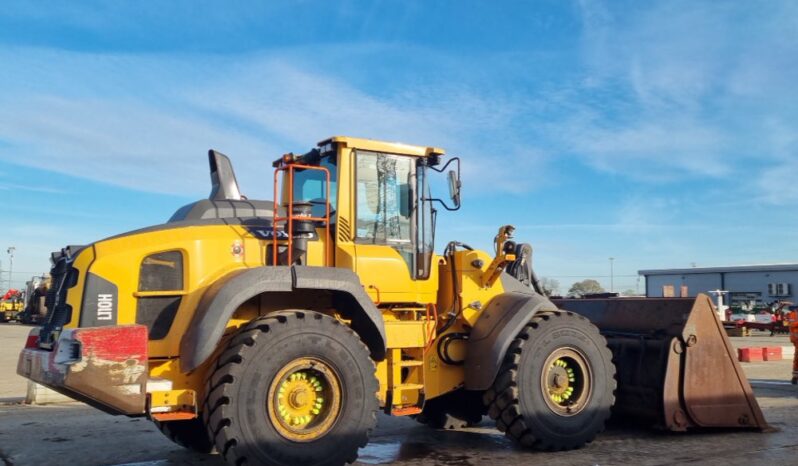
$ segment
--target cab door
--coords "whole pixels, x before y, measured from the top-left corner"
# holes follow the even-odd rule
[[[417,302],[417,286],[414,279],[416,264],[414,197],[415,187],[415,157],[358,150],[353,152],[355,221],[354,240],[356,271],[367,291],[374,299],[383,302]]]

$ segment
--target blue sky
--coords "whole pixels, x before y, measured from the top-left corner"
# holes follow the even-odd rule
[[[270,2],[70,2],[5,3],[0,16],[0,203],[3,214],[0,247],[16,246],[14,284],[46,269],[49,251],[166,220],[178,206],[207,195],[209,188],[205,153],[211,146],[232,156],[243,191],[251,197],[271,196],[271,160],[287,151],[302,152],[330,135],[340,134],[440,146],[464,159],[464,207],[458,214],[440,213],[437,246],[455,238],[489,250],[497,226],[515,223],[518,238],[535,246],[537,273],[560,280],[562,291],[579,278],[596,277],[609,288],[609,256],[615,257],[615,289],[635,289],[637,269],[798,261],[798,96],[798,4],[791,1],[710,2],[556,1],[528,2]],[[3,269],[8,270],[8,256],[0,254]]]

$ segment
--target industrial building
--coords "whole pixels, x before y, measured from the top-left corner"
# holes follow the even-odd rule
[[[726,303],[730,305],[769,304],[775,301],[789,301],[798,302],[797,292],[798,280],[798,264],[773,264],[720,267],[700,267],[668,269],[639,270],[639,274],[645,276],[646,290],[646,297],[694,297],[699,293],[706,293],[713,290],[724,290],[729,292]]]

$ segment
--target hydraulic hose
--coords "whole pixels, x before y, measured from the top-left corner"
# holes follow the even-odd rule
[[[448,314],[450,317],[444,325],[438,332],[439,334],[444,332],[452,326],[462,311],[462,306],[460,302],[460,291],[458,285],[457,274],[454,263],[454,254],[457,247],[461,247],[466,250],[473,251],[472,247],[465,243],[454,241],[450,241],[447,245],[444,251],[444,255],[451,265],[453,300],[452,307]]]
[[[469,335],[465,333],[449,333],[440,338],[437,345],[437,353],[440,360],[449,365],[459,366],[464,364],[464,360],[457,361],[452,359],[451,358],[448,353],[448,348],[451,343],[456,340],[460,340],[465,341],[469,339]]]

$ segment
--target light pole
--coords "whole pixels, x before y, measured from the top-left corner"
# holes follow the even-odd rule
[[[610,293],[614,292],[614,257],[609,257],[610,267],[610,272],[611,286]]]
[[[13,260],[14,256],[15,246],[10,246],[12,247],[8,247],[7,252],[9,256],[9,269],[8,288],[11,289],[12,287]]]

